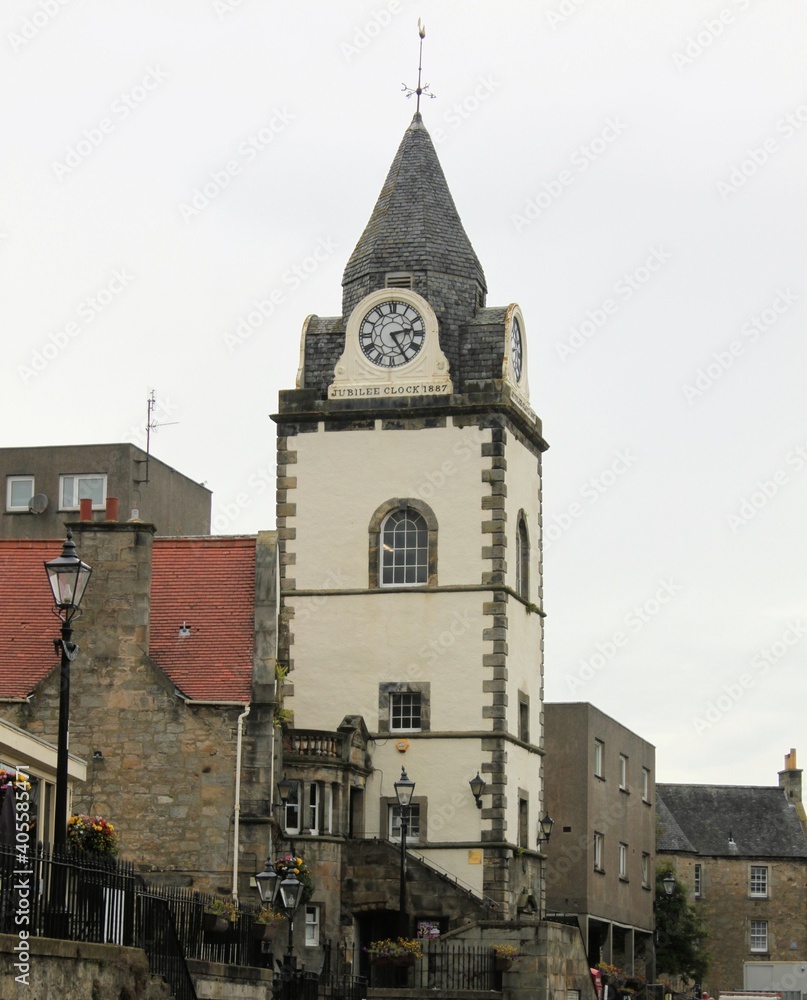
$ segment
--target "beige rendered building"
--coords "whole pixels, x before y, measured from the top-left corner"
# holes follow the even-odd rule
[[[544,707],[547,754],[544,804],[556,823],[547,849],[546,894],[548,918],[576,919],[586,942],[591,967],[602,960],[631,972],[652,975],[653,905],[655,886],[655,748],[589,703],[547,703]]]

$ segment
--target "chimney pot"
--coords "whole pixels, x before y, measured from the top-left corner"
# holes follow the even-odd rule
[[[118,499],[113,497],[108,497],[106,501],[106,510],[105,512],[106,520],[115,522],[118,521]]]
[[[79,520],[83,522],[92,521],[92,498],[81,498],[80,503]]]

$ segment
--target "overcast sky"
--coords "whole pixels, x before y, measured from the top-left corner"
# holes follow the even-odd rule
[[[249,533],[274,527],[273,493],[259,484],[274,476],[274,413],[279,390],[295,385],[301,325],[307,313],[339,314],[343,267],[367,220],[415,104],[399,91],[417,80],[417,18],[427,26],[423,76],[437,97],[422,109],[467,232],[487,273],[489,306],[520,302],[527,324],[531,400],[551,447],[545,463],[546,699],[589,701],[657,746],[658,780],[772,785],[790,746],[807,756],[804,724],[807,611],[805,607],[807,208],[807,4],[800,0],[542,0],[478,3],[471,0],[297,0],[7,0],[0,11],[3,172],[0,225],[5,363],[2,374],[3,442],[15,446],[126,441],[144,445],[147,398],[156,392],[154,455],[212,489],[215,532]]]

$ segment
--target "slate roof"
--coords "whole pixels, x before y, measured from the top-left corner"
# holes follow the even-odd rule
[[[486,289],[483,270],[463,227],[431,139],[420,114],[416,113],[401,142],[369,221],[345,268],[342,285],[347,285],[369,274],[390,271],[435,271],[476,280]]]
[[[658,843],[658,851],[690,852],[709,857],[807,858],[807,841],[795,808],[789,801],[783,789],[775,787],[667,784],[656,784],[657,818],[662,831]],[[730,844],[729,835],[733,838],[734,844]]]
[[[247,702],[251,698],[254,639],[255,538],[239,536],[153,539],[150,643],[149,654],[185,696],[194,700]],[[43,562],[60,554],[64,539],[30,540],[0,539],[0,698],[25,698],[58,664],[51,640],[58,635],[59,621],[51,612],[52,604]],[[179,626],[185,621],[190,627],[190,636],[179,638]]]

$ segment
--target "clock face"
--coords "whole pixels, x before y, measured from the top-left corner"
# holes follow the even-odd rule
[[[425,328],[423,319],[416,309],[406,302],[390,300],[381,303],[366,314],[359,327],[359,342],[364,355],[374,364],[383,368],[397,368],[413,360],[420,352],[424,344]]]
[[[523,353],[522,336],[518,320],[515,316],[512,321],[511,334],[511,361],[514,375],[517,383],[521,379],[523,359]]]

